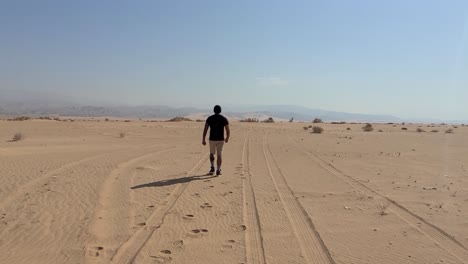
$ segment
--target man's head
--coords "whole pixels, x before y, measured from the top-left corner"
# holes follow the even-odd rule
[[[217,105],[215,106],[214,107],[214,113],[216,114],[220,114],[221,112],[221,106]]]

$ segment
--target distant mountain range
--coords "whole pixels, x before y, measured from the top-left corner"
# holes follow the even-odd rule
[[[149,118],[171,118],[177,116],[188,117],[192,119],[207,118],[212,112],[212,108],[180,107],[172,107],[160,105],[127,106],[111,105],[106,106],[96,105],[82,105],[71,99],[65,99],[53,94],[23,93],[15,91],[4,91],[0,90],[0,115],[9,116],[56,116],[105,117]],[[320,118],[325,121],[330,122],[334,121],[361,122],[443,122],[440,120],[410,120],[388,115],[374,115],[354,113],[350,113],[307,108],[299,106],[285,105],[268,105],[266,106],[231,106],[223,108],[223,114],[233,119],[255,118],[262,120],[272,116],[275,120],[288,120],[292,118],[297,121],[310,121],[316,118]]]

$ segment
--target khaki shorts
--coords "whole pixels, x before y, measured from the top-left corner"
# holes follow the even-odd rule
[[[215,155],[213,154],[217,153],[217,156],[222,156],[223,147],[224,145],[224,141],[211,141],[210,139],[209,144],[210,150],[210,154],[211,154]]]

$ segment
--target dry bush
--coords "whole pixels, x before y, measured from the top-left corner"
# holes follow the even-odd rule
[[[205,122],[205,120],[201,119],[197,119],[196,122]]]
[[[303,127],[304,130],[308,130],[308,127],[306,126]]]
[[[432,133],[438,133],[440,131],[433,129],[435,130],[431,130]]]
[[[169,120],[166,121],[169,122],[174,122],[189,121],[194,121],[190,119],[185,117],[175,117]]]
[[[260,121],[256,118],[248,118],[240,120],[240,122],[243,122],[256,123]]]
[[[262,122],[267,123],[274,123],[275,122],[273,118],[271,117],[270,117]]]
[[[406,127],[402,127],[401,130],[407,130],[407,128]]]
[[[109,120],[109,118],[105,118],[105,121],[108,122]]]
[[[124,138],[126,135],[126,133],[124,132],[120,132],[119,134],[119,138]]]
[[[21,117],[17,117],[10,119],[7,120],[9,121],[24,121],[29,120],[32,118],[25,116],[19,116]]]
[[[369,132],[374,130],[372,124],[368,123],[366,125],[362,127],[362,130],[366,132]]]
[[[124,120],[124,122],[131,122],[131,120]]]
[[[425,130],[421,128],[417,128],[417,130],[416,131],[420,133],[425,132]]]
[[[312,133],[319,134],[321,134],[323,132],[323,128],[318,126],[314,126],[312,129]]]
[[[315,118],[313,121],[313,123],[323,123],[322,119],[318,118]]]
[[[15,133],[12,139],[12,141],[19,141],[24,139],[24,135],[22,133],[18,132],[19,133]]]
[[[386,203],[384,204],[379,204],[378,207],[379,211],[379,215],[384,216],[384,215],[388,215],[387,209],[390,205],[390,203]]]
[[[452,134],[453,133],[453,129],[449,129],[445,131],[445,133]]]

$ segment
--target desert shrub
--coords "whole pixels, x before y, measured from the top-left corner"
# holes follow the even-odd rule
[[[432,133],[438,133],[440,131],[433,129],[435,130],[431,130]]]
[[[322,119],[318,118],[315,118],[313,121],[313,123],[323,123]]]
[[[32,118],[25,116],[19,116],[21,117],[17,117],[10,119],[7,120],[9,121],[24,121],[29,120]]]
[[[126,133],[124,132],[120,132],[119,134],[119,138],[124,138],[126,135]]]
[[[387,210],[390,205],[390,203],[386,203],[384,204],[380,204],[378,205],[379,215],[381,216],[388,215],[388,214]]]
[[[347,130],[351,130],[351,128],[349,127],[347,128],[345,129]]]
[[[452,134],[453,133],[453,129],[447,129],[445,132],[445,133]]]
[[[309,127],[305,126],[303,128],[304,130],[308,130]]]
[[[407,130],[407,128],[406,127],[402,127],[401,130]]]
[[[40,116],[42,117],[38,117],[37,119],[44,120],[51,120],[53,119],[48,116]]]
[[[255,122],[255,123],[260,121],[256,118],[248,118],[240,120],[240,122],[253,122],[251,123]]]
[[[323,128],[318,126],[314,126],[312,129],[312,133],[319,134],[321,134],[323,132]]]
[[[383,130],[378,130],[378,132],[383,132]]]
[[[174,122],[189,121],[194,121],[190,119],[185,117],[175,117],[169,120],[166,121],[169,122]]]
[[[274,123],[275,122],[273,118],[271,117],[270,117],[262,122],[267,123]]]
[[[421,128],[417,128],[417,130],[416,131],[420,133],[425,132],[425,130]]]
[[[369,132],[374,130],[372,124],[368,123],[366,125],[362,127],[362,130],[366,132]]]
[[[12,139],[12,141],[19,141],[23,139],[24,139],[24,135],[22,133],[18,132],[19,133],[15,133]]]
[[[109,118],[105,118],[105,121],[108,122],[109,120]]]
[[[131,122],[131,120],[124,120],[124,122]]]

